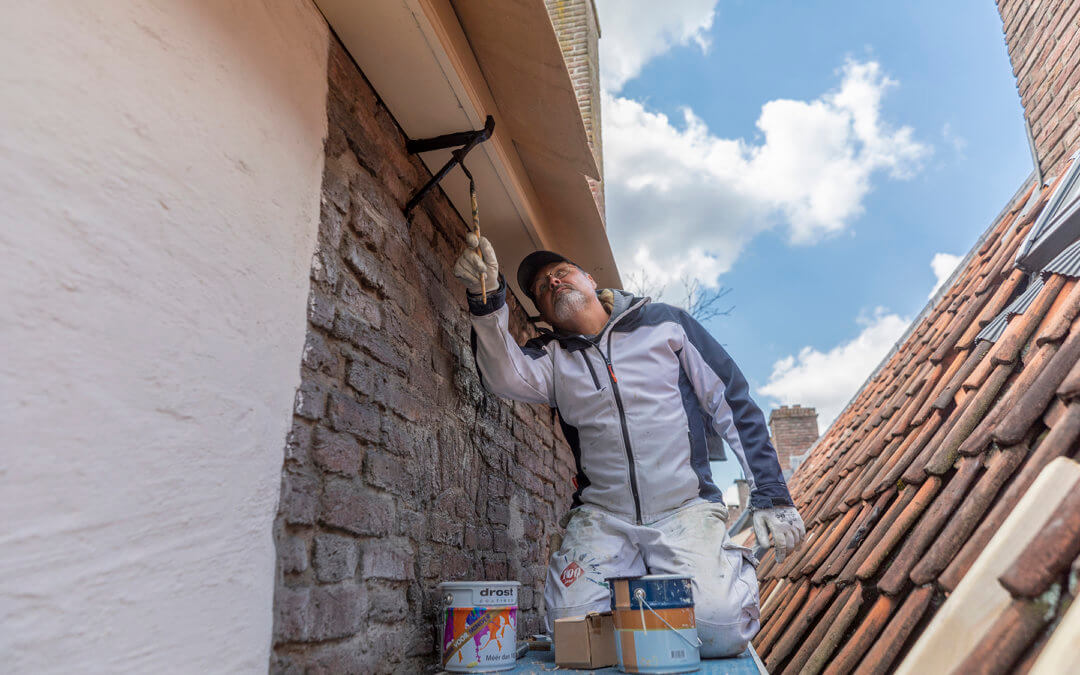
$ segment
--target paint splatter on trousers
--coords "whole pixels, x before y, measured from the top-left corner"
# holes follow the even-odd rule
[[[703,643],[700,654],[706,658],[740,654],[759,629],[759,591],[754,568],[756,561],[751,551],[732,542],[727,532],[727,508],[720,503],[693,503],[657,521],[642,525],[633,524],[595,507],[584,505],[571,512],[562,545],[551,557],[545,584],[546,621],[549,632],[555,619],[610,609],[609,592],[605,578],[651,574],[678,574],[692,576],[695,613],[699,636]]]

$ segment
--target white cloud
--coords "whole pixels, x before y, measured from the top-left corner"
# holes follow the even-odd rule
[[[908,327],[910,320],[878,307],[871,317],[862,317],[857,321],[863,330],[854,338],[823,352],[809,346],[803,347],[797,355],[790,355],[775,362],[768,383],[759,390],[762,394],[778,400],[783,405],[797,404],[817,408],[819,427],[823,433]]]
[[[696,45],[705,53],[709,45],[707,33],[712,27],[717,0],[670,0],[660,3],[644,0],[597,0],[597,6],[602,35],[600,42],[600,62],[602,87],[611,92],[618,92],[626,82],[637,76],[647,62],[677,46]]]
[[[928,297],[933,297],[953,272],[962,260],[961,256],[945,253],[936,253],[933,257],[930,265],[936,278],[936,282]]]
[[[689,275],[710,286],[733,265],[743,247],[757,234],[783,223],[792,244],[809,244],[843,231],[860,215],[874,175],[883,172],[894,178],[907,178],[917,172],[931,148],[915,140],[911,127],[893,127],[881,120],[881,96],[896,83],[885,75],[878,63],[849,61],[839,70],[840,86],[812,101],[774,100],[763,105],[757,124],[762,139],[756,142],[718,137],[690,108],[683,108],[680,124],[634,100],[606,94],[603,103],[608,225],[616,258],[625,277],[642,269],[661,284]]]
[[[946,143],[952,146],[957,154],[958,158],[962,160],[966,158],[965,152],[967,145],[967,140],[953,131],[950,123],[944,123],[942,130],[942,136]]]

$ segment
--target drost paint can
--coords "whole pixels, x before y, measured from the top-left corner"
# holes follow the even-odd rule
[[[615,631],[615,643],[619,670],[630,673],[646,673],[665,674],[694,672],[700,669],[700,646],[694,612],[691,577],[678,575],[647,575],[639,577],[624,577],[608,578]]]
[[[520,583],[512,581],[477,581],[473,582],[443,582],[438,587],[443,600],[438,627],[441,666],[447,671],[472,673],[508,670],[514,668],[516,660],[517,601]]]

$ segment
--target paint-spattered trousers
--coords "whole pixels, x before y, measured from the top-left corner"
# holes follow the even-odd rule
[[[679,574],[693,577],[694,609],[699,637],[702,641],[701,654],[704,658],[731,656],[741,653],[759,629],[759,593],[754,567],[756,562],[750,550],[733,544],[727,533],[727,509],[721,503],[695,503],[648,525],[635,525],[594,507],[584,506],[572,512],[560,550],[552,554],[545,585],[546,622],[549,632],[555,619],[610,609],[609,591],[604,578],[653,574]]]

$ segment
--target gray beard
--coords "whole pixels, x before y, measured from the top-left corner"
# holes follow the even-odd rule
[[[585,295],[576,289],[572,289],[566,293],[557,295],[554,304],[553,311],[555,320],[561,322],[565,322],[574,316],[586,306],[586,299]]]

